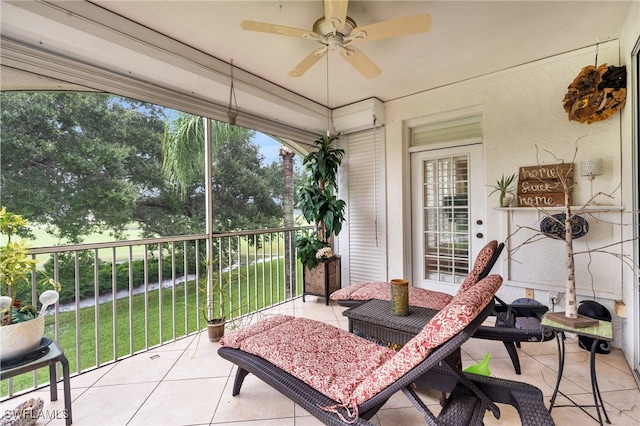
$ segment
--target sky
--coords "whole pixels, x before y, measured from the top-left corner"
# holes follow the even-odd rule
[[[265,165],[269,165],[274,161],[280,161],[279,150],[281,146],[280,142],[279,142],[264,134],[256,131],[253,139],[252,140],[259,148],[261,154],[265,157],[264,162]]]

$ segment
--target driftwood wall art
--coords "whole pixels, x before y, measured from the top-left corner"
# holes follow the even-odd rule
[[[625,105],[626,97],[626,67],[607,66],[607,64],[603,64],[597,67],[592,65],[584,67],[575,79],[568,87],[568,91],[563,100],[564,108],[571,120],[589,124],[607,119],[613,115]]]

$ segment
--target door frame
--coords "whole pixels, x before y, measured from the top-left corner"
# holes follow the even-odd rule
[[[410,271],[412,285],[453,294],[459,289],[459,283],[452,283],[422,279],[423,274],[422,243],[423,217],[421,213],[423,192],[421,187],[416,189],[417,174],[423,175],[417,163],[427,158],[435,158],[469,153],[469,251],[469,268],[471,268],[474,260],[479,252],[486,243],[485,229],[486,230],[484,186],[484,147],[480,138],[472,141],[467,140],[449,144],[445,147],[422,147],[410,150],[410,179],[411,227],[412,231],[410,236],[411,258],[411,267]]]
[[[632,197],[633,211],[638,212],[640,208],[640,198],[638,194],[640,187],[640,75],[640,39],[638,39],[632,51],[631,72],[632,83],[630,87],[635,89],[630,91],[632,108],[631,120],[632,130],[631,139],[632,165],[631,169],[632,183]],[[636,274],[632,274],[633,304],[632,319],[629,324],[632,329],[631,336],[636,336],[640,335],[640,277]],[[640,259],[640,243],[638,239],[639,235],[640,221],[640,214],[633,214],[633,236],[634,240],[633,249],[633,257],[636,262]],[[640,387],[640,339],[636,338],[633,347],[633,367],[635,381]]]

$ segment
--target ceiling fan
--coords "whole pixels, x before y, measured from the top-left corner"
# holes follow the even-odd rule
[[[287,74],[291,77],[300,77],[317,62],[330,51],[339,50],[342,57],[346,60],[367,79],[373,79],[382,73],[381,69],[359,49],[351,44],[378,40],[426,32],[431,28],[431,16],[427,13],[366,25],[359,27],[353,19],[347,16],[348,0],[324,0],[325,14],[314,23],[311,31],[297,28],[247,20],[241,22],[241,27],[246,30],[270,33],[301,38],[318,42],[324,46],[314,50]]]

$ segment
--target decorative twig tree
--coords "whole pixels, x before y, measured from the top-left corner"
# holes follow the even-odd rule
[[[608,251],[609,247],[625,243],[632,240],[625,240],[578,252],[574,250],[574,238],[585,235],[588,226],[580,215],[588,213],[587,207],[598,197],[607,197],[612,198],[620,186],[610,193],[599,192],[594,195],[585,203],[574,211],[572,211],[572,194],[575,184],[572,179],[573,173],[573,167],[578,151],[579,138],[575,144],[574,153],[568,168],[566,163],[549,151],[544,150],[561,163],[554,169],[555,173],[564,193],[563,214],[552,214],[547,208],[535,206],[538,210],[544,214],[550,226],[553,231],[546,231],[530,227],[518,225],[516,231],[506,239],[510,239],[514,234],[523,229],[532,230],[535,234],[514,248],[509,249],[509,257],[523,246],[540,240],[547,237],[565,240],[565,261],[566,271],[565,288],[566,288],[564,317],[568,319],[567,323],[572,326],[579,317],[577,310],[576,293],[575,262],[574,257],[579,254],[589,254],[595,252],[607,253],[620,259],[626,264],[636,269],[638,268],[628,256]],[[541,164],[538,158],[538,166]]]

